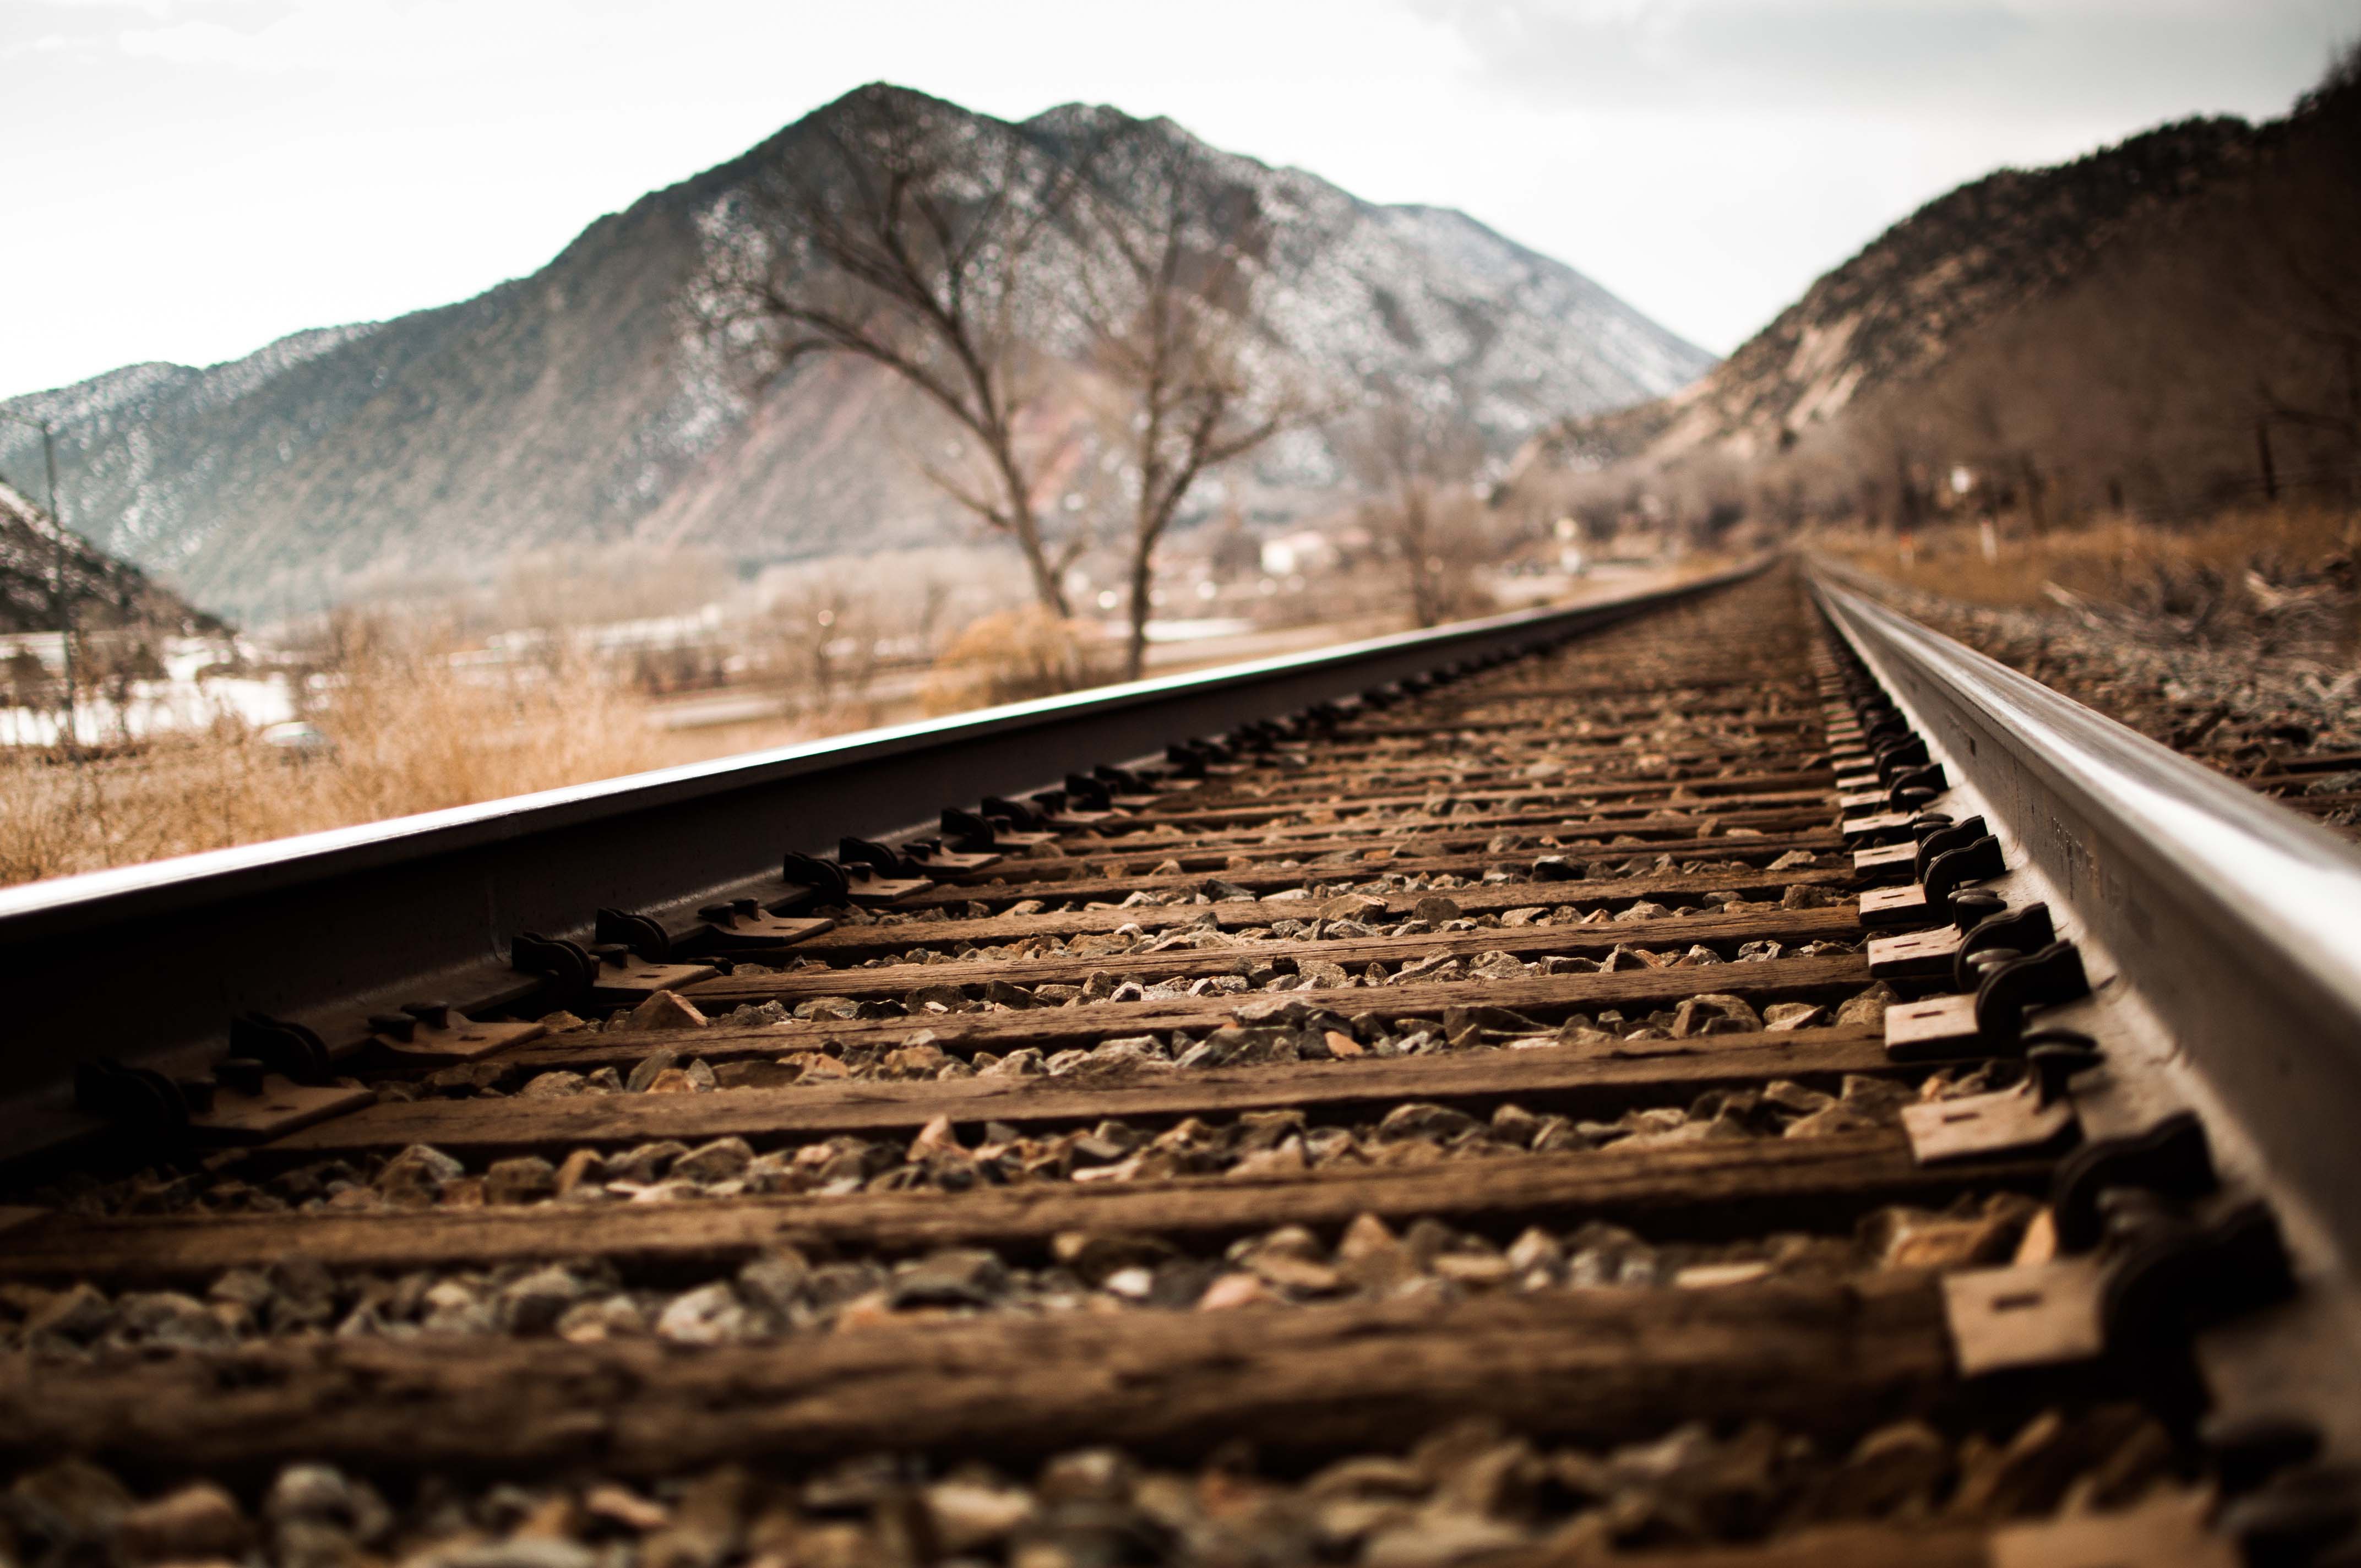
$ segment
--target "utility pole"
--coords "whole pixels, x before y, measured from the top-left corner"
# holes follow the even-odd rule
[[[0,411],[0,418],[40,431],[42,440],[49,509],[55,537],[53,598],[60,637],[63,703],[61,733],[70,757],[78,744],[72,637],[73,632],[69,576],[70,553],[66,530],[57,496],[57,475],[52,426],[46,421]]]

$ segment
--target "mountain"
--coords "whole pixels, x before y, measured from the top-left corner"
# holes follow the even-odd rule
[[[190,634],[224,630],[218,620],[192,608],[137,567],[97,550],[69,531],[60,561],[60,539],[46,512],[7,484],[0,482],[0,633],[54,631],[57,627],[57,589],[61,573],[78,628],[84,630],[131,629]]]
[[[2033,527],[2109,510],[2169,520],[2309,488],[2350,497],[2361,477],[2361,390],[2354,348],[2361,331],[2361,58],[2354,50],[2284,118],[2259,124],[2217,117],[2169,124],[2051,169],[2001,170],[1927,203],[1834,269],[1719,367],[1670,397],[1556,422],[1529,443],[1512,465],[1507,489],[1604,517],[1641,510],[1710,528],[1749,514],[1779,524],[1817,517],[1913,521],[1931,510],[2021,511]]]
[[[813,361],[754,406],[687,329],[684,295],[704,257],[704,225],[764,159],[791,156],[841,100],[737,159],[596,221],[544,269],[463,302],[378,323],[309,331],[210,369],[145,364],[5,405],[56,422],[71,511],[103,546],[173,576],[201,603],[249,614],[320,602],[372,574],[484,576],[511,552],[629,540],[709,547],[746,563],[941,542],[963,533],[960,514],[919,475],[909,448],[931,438],[896,388],[865,365]],[[1327,381],[1449,379],[1503,456],[1553,419],[1663,395],[1713,362],[1567,267],[1519,247],[1455,211],[1373,205],[1309,174],[1214,153],[1233,179],[1253,189],[1270,233],[1268,294],[1277,332],[1312,377]],[[1307,439],[1274,447],[1244,491],[1266,514],[1342,474],[1323,443]],[[1015,126],[971,115],[980,139],[1028,135],[1049,145],[1079,115],[1130,123],[1114,110],[1067,107]],[[0,470],[24,459],[0,433]]]
[[[1528,458],[1569,463],[1672,455],[1719,443],[1741,456],[1760,455],[1891,384],[1926,373],[1989,318],[2077,278],[2118,237],[2250,157],[2253,129],[2243,120],[2215,117],[2167,126],[2061,166],[2036,170],[2003,170],[1926,203],[1828,273],[1711,372],[1672,396],[1592,417],[1571,416],[1541,434]]]

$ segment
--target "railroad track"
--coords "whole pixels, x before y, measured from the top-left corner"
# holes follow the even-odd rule
[[[1,1079],[11,1177],[0,1205],[0,1560],[510,1565],[1206,1562],[2107,1564],[2351,1562],[2361,1405],[2352,1327],[2360,860],[2314,828],[1844,590],[1778,564],[1677,592],[1476,626],[7,895],[0,918],[22,1003]]]

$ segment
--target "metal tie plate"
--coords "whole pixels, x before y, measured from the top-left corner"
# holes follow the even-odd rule
[[[1958,1271],[1941,1279],[1946,1318],[1961,1375],[1968,1377],[2023,1367],[2068,1364],[2097,1358],[2105,1347],[2100,1308],[2104,1271],[2096,1257],[2077,1255],[2034,1266]]]
[[[600,963],[592,984],[592,1001],[608,1003],[642,1001],[662,990],[674,990],[717,975],[719,970],[710,965],[692,963],[655,963],[631,956],[620,964]]]
[[[1845,817],[1840,823],[1840,831],[1848,839],[1881,833],[1905,831],[1916,819],[1915,814],[1903,811],[1889,811],[1868,816]]]
[[[416,1020],[407,1040],[384,1030],[372,1033],[368,1043],[370,1053],[383,1063],[423,1066],[453,1064],[474,1060],[508,1047],[542,1036],[547,1032],[541,1023],[530,1021],[473,1021],[453,1011],[439,1026],[424,1017]]]
[[[2062,1096],[2046,1105],[2041,1102],[2038,1082],[2031,1080],[2015,1088],[1986,1094],[1907,1105],[1901,1114],[1916,1161],[1922,1165],[2034,1150],[2048,1146],[2075,1128],[2076,1117],[2071,1101]]]
[[[1861,925],[1872,929],[1915,926],[1942,918],[1931,909],[1923,884],[1914,882],[1906,884],[1869,890],[1860,894],[1859,914]]]
[[[1956,927],[1948,926],[1895,936],[1871,938],[1865,949],[1872,979],[1941,979],[1949,977],[1964,936]]]
[[[1973,994],[1950,994],[1888,1006],[1884,1015],[1884,1047],[1889,1058],[1905,1061],[1960,1055],[1971,1051],[1981,1044]]]
[[[1915,876],[1917,844],[1912,840],[1854,850],[1853,867],[1858,874],[1882,881],[1890,879],[1898,874],[1906,879]]]
[[[267,1075],[258,1093],[240,1093],[225,1085],[216,1091],[211,1109],[191,1114],[188,1124],[192,1134],[207,1141],[242,1144],[267,1142],[320,1122],[375,1104],[375,1092],[371,1089],[299,1085],[282,1076]]]

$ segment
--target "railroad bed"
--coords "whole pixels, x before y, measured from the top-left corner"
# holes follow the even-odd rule
[[[0,1212],[0,1562],[421,1563],[464,1568],[1205,1562],[2055,1564],[2352,1562],[2353,1368],[2334,1138],[2347,1048],[2319,1018],[2337,956],[2264,950],[2215,911],[2202,958],[2177,947],[2183,914],[2079,789],[2072,717],[1929,663],[1907,626],[1781,565],[1600,624],[1534,622],[1540,651],[1481,660],[1093,775],[1093,754],[1035,757],[1065,789],[961,807],[939,840],[861,844],[735,885],[523,938],[457,1007],[244,1018],[202,1080],[180,1040],[141,1047],[137,998],[87,1011],[120,1057],[82,1058],[72,1139],[33,1140]],[[354,992],[385,942],[354,941]]]

